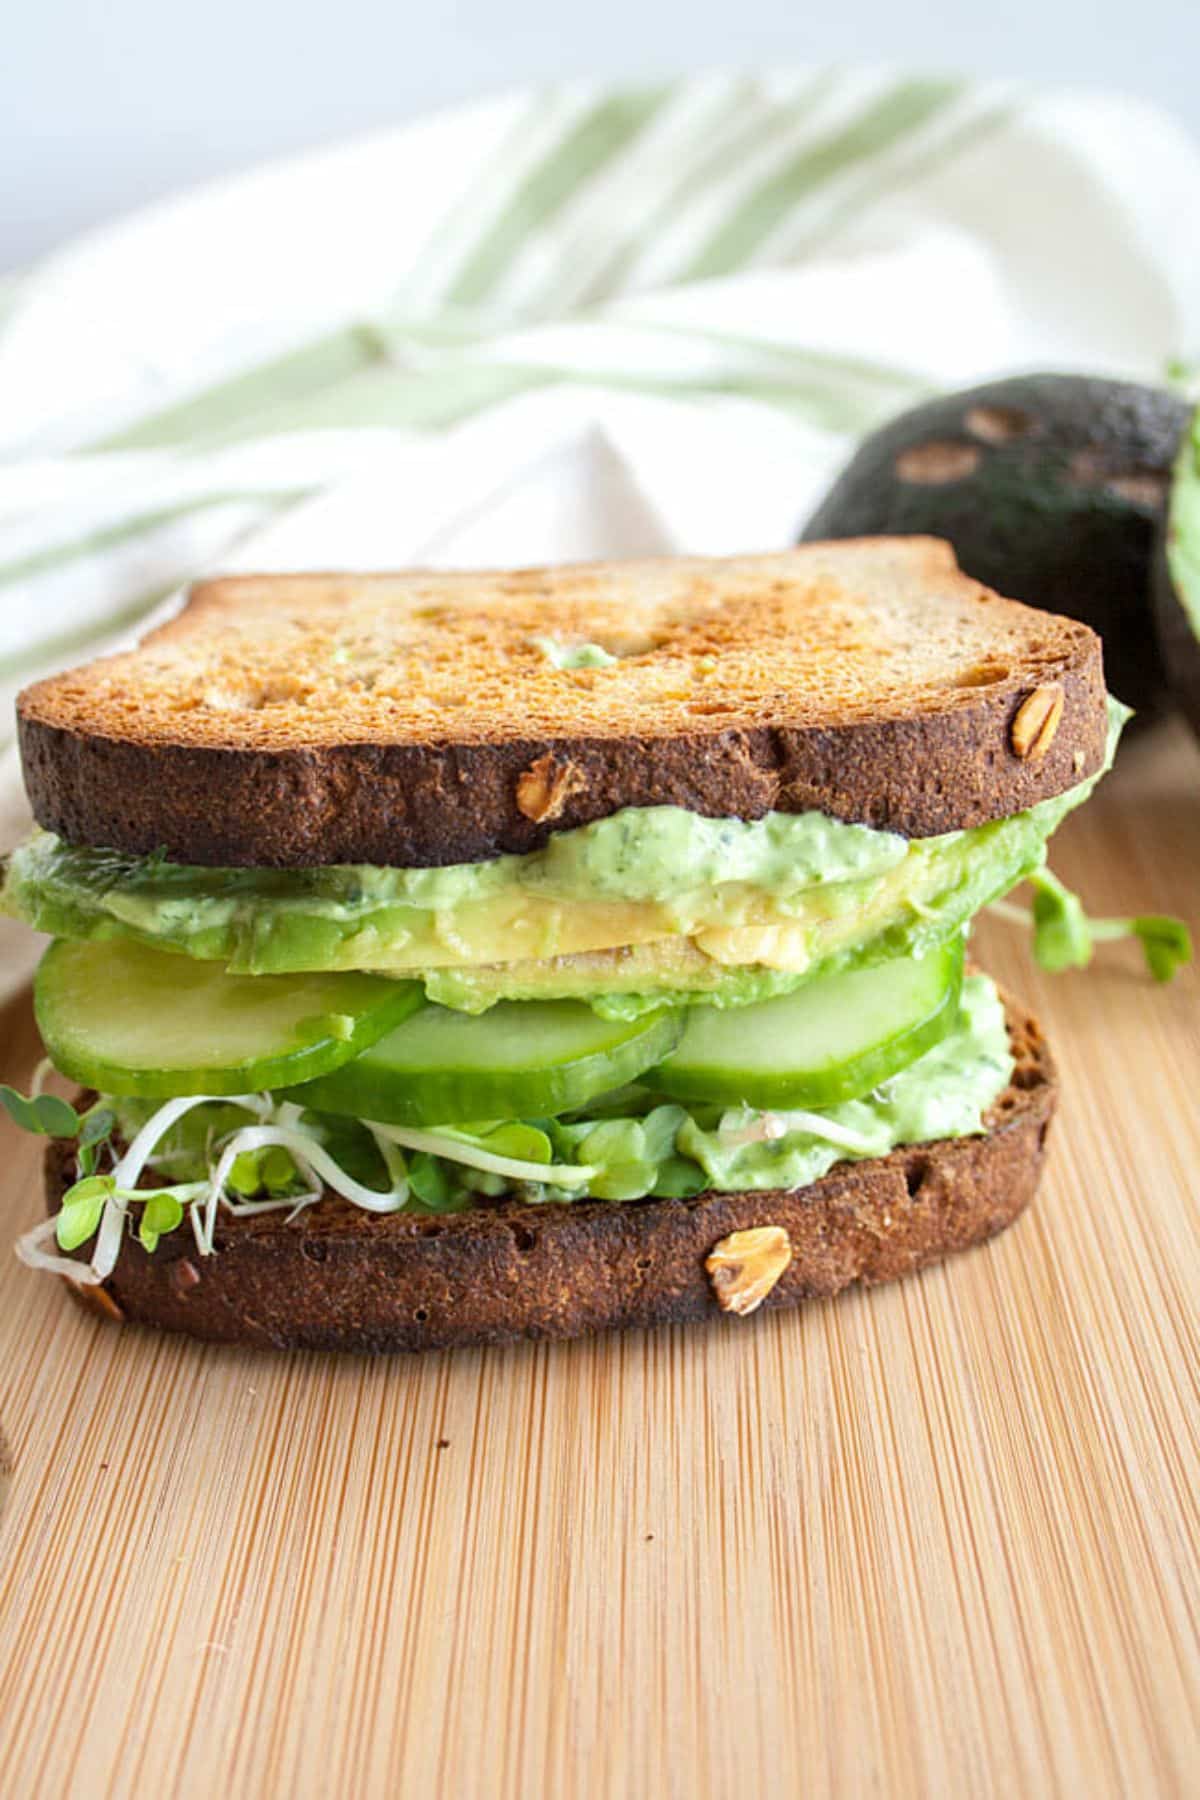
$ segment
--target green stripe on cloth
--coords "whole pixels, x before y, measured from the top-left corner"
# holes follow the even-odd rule
[[[609,159],[631,144],[676,89],[666,87],[615,96],[590,110],[525,179],[454,285],[446,316],[396,325],[358,322],[230,378],[89,444],[92,451],[230,444],[279,432],[375,425],[410,425],[417,429],[455,423],[501,398],[540,382],[536,372],[485,373],[441,367],[435,377],[444,397],[434,398],[426,371],[406,369],[406,340],[448,345],[486,338],[495,325],[465,310],[457,321],[452,307],[467,308],[504,269],[533,229],[549,221]],[[846,128],[809,147],[758,187],[693,262],[689,273],[715,273],[717,258],[750,253],[757,239],[774,229],[794,201],[854,159],[875,155],[898,136],[913,129],[959,91],[958,83],[913,82],[899,85]],[[721,169],[795,126],[796,112],[820,98],[838,78],[824,73],[725,147],[695,162],[592,283],[586,298],[614,287],[654,230],[691,196],[700,197]],[[742,82],[734,99],[750,99],[754,84]]]
[[[952,80],[918,80],[899,83],[850,122],[802,149],[789,162],[762,181],[735,209],[688,265],[681,279],[699,280],[727,274],[743,266],[781,224],[796,205],[849,168],[879,154],[927,124],[963,93],[964,83]]]
[[[834,377],[898,389],[913,389],[931,385],[918,372],[904,365],[882,363],[874,359],[833,351],[813,349],[776,340],[720,331],[701,326],[656,321],[643,328],[663,337],[703,343],[747,357],[767,367],[783,367],[803,371],[819,371]]]
[[[676,91],[674,83],[643,90],[621,92],[593,106],[542,159],[527,176],[467,260],[445,295],[446,304],[461,306],[477,305],[489,297],[531,234],[554,218],[579,192],[582,187],[610,163],[644,131]]]
[[[0,680],[8,680],[25,675],[54,663],[88,653],[108,639],[136,625],[176,590],[178,583],[172,582],[123,605],[100,620],[41,638],[36,645],[0,659]]]
[[[703,376],[650,376],[641,372],[626,374],[611,370],[587,376],[568,371],[559,372],[561,383],[678,399],[732,398],[754,400],[801,415],[805,420],[821,429],[838,434],[863,430],[877,423],[896,409],[895,397],[853,392],[835,375],[824,381],[717,370]]]
[[[442,364],[424,371],[381,366],[352,375],[342,382],[292,398],[279,405],[234,422],[203,442],[205,452],[305,431],[368,429],[434,430],[459,423],[508,398],[546,384],[551,379],[537,367],[466,361]]]
[[[724,136],[715,131],[711,145],[697,145],[694,157],[683,165],[683,172],[656,197],[646,195],[644,206],[631,220],[629,226],[574,298],[575,308],[591,307],[618,294],[631,268],[657,234],[676,224],[693,202],[700,201],[745,160],[760,153],[779,138],[795,131],[797,115],[828,93],[836,78],[827,70],[815,76],[787,100],[764,103],[758,83],[745,76],[725,98],[722,116],[734,119],[735,129]],[[675,276],[667,274],[658,285],[668,284]]]
[[[480,328],[443,322],[406,328],[358,325],[206,391],[89,448],[94,451],[181,447],[214,449],[286,432],[376,426],[423,429],[457,422],[511,394],[539,384],[538,370],[522,371],[495,364],[438,363],[436,369],[406,368],[405,338],[446,349],[469,344],[488,335]]]
[[[977,113],[941,137],[938,142],[919,153],[884,166],[840,197],[836,206],[815,228],[793,238],[785,236],[779,250],[789,261],[805,258],[830,242],[843,225],[855,222],[897,191],[913,184],[935,170],[949,167],[953,161],[1011,123],[1021,110],[1017,102],[1006,102]]]
[[[89,555],[98,555],[144,536],[153,531],[195,513],[224,506],[261,504],[270,513],[309,496],[310,487],[295,490],[231,491],[197,496],[114,522],[76,537],[49,545],[0,566],[0,586],[8,586],[40,576],[54,568]]]
[[[219,442],[327,428],[404,427],[436,430],[480,413],[519,394],[553,386],[578,386],[680,398],[733,397],[756,399],[803,414],[826,430],[851,431],[875,423],[903,400],[925,392],[925,382],[914,372],[857,359],[683,327],[655,326],[663,336],[703,342],[731,352],[734,363],[693,374],[653,375],[640,371],[476,362],[415,373],[378,369],[338,387],[299,397],[224,433]],[[306,487],[283,492],[240,490],[204,495],[127,518],[29,554],[0,567],[0,587],[10,586],[87,556],[103,554],[197,512],[227,505],[261,504],[268,514],[309,497],[314,490]]]
[[[190,443],[234,424],[241,424],[282,403],[329,387],[389,357],[388,343],[368,324],[355,324],[252,368],[85,447],[92,451],[158,448]]]

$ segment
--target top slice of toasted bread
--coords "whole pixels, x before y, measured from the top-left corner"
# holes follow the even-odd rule
[[[438,864],[531,848],[549,835],[629,806],[672,804],[719,816],[814,809],[920,836],[972,826],[1063,790],[1100,766],[1106,732],[1100,641],[1083,625],[999,598],[959,572],[949,545],[917,538],[819,544],[776,555],[579,566],[509,572],[231,577],[198,585],[180,615],[132,651],[35,684],[19,698],[19,724],[27,784],[37,820],[71,841],[215,865]],[[563,652],[595,644],[614,660],[600,667],[558,667]],[[1014,733],[1018,711],[1037,689],[1043,692]]]

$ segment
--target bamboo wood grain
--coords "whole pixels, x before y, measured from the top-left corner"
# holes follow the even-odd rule
[[[1042,1013],[1062,1065],[1063,1096],[1049,1173],[1034,1211],[996,1244],[899,1287],[719,1327],[386,1363],[228,1352],[95,1324],[7,1255],[7,1242],[38,1214],[37,1147],[7,1132],[0,1176],[0,1413],[16,1462],[0,1536],[0,1792],[5,1795],[462,1796],[861,1794],[1182,1795],[1198,1791],[1200,1756],[1200,985],[1194,972],[1161,991],[1121,948],[1088,974],[1042,977],[1018,930],[989,920],[976,938],[980,957]],[[1200,756],[1179,730],[1129,745],[1120,771],[1059,837],[1054,864],[1097,911],[1200,910]],[[25,1081],[38,1052],[25,1003],[4,1015],[3,1074]]]

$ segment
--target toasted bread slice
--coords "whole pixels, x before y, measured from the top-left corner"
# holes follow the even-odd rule
[[[18,702],[26,783],[38,822],[71,841],[206,865],[444,864],[533,848],[549,835],[632,806],[677,805],[718,817],[813,809],[920,837],[977,825],[1061,791],[1100,767],[1106,734],[1100,642],[1086,626],[999,598],[959,572],[950,547],[927,538],[817,544],[779,555],[568,567],[505,573],[263,576],[216,580],[196,588],[182,614],[133,651],[36,684]],[[1017,711],[1038,688],[1054,700],[1049,730],[1013,741]],[[560,655],[587,643],[614,658],[604,667],[557,667]]]
[[[769,1224],[787,1229],[793,1260],[764,1304],[773,1307],[901,1277],[998,1233],[1024,1209],[1036,1186],[1057,1089],[1053,1063],[1036,1022],[1010,1000],[1007,1020],[1017,1064],[1011,1085],[990,1110],[984,1136],[899,1148],[881,1159],[839,1164],[804,1190],[701,1195],[695,1199],[529,1205],[506,1203],[440,1218],[369,1214],[330,1196],[289,1224],[274,1214],[221,1220],[215,1257],[202,1260],[183,1230],[163,1239],[153,1256],[127,1237],[114,1273],[103,1288],[71,1288],[83,1304],[106,1315],[212,1340],[264,1347],[372,1351],[420,1350],[525,1338],[567,1338],[611,1328],[675,1323],[715,1315],[719,1309],[704,1263],[714,1246],[731,1233]],[[56,1211],[71,1173],[71,1147],[54,1143],[47,1153],[47,1202]]]

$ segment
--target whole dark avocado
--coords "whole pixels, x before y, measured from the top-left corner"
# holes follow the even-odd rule
[[[1155,570],[1154,599],[1162,658],[1179,703],[1195,732],[1200,736],[1200,415],[1198,411],[1180,447],[1175,464],[1168,506],[1160,535],[1159,553]]]
[[[1174,457],[1189,419],[1189,403],[1169,392],[1131,383],[1072,375],[1034,374],[997,381],[937,398],[902,414],[865,440],[803,531],[803,541],[887,534],[929,534],[950,540],[966,572],[1009,597],[1084,621],[1101,633],[1109,687],[1144,716],[1169,704],[1168,686],[1151,619],[1152,568]]]

